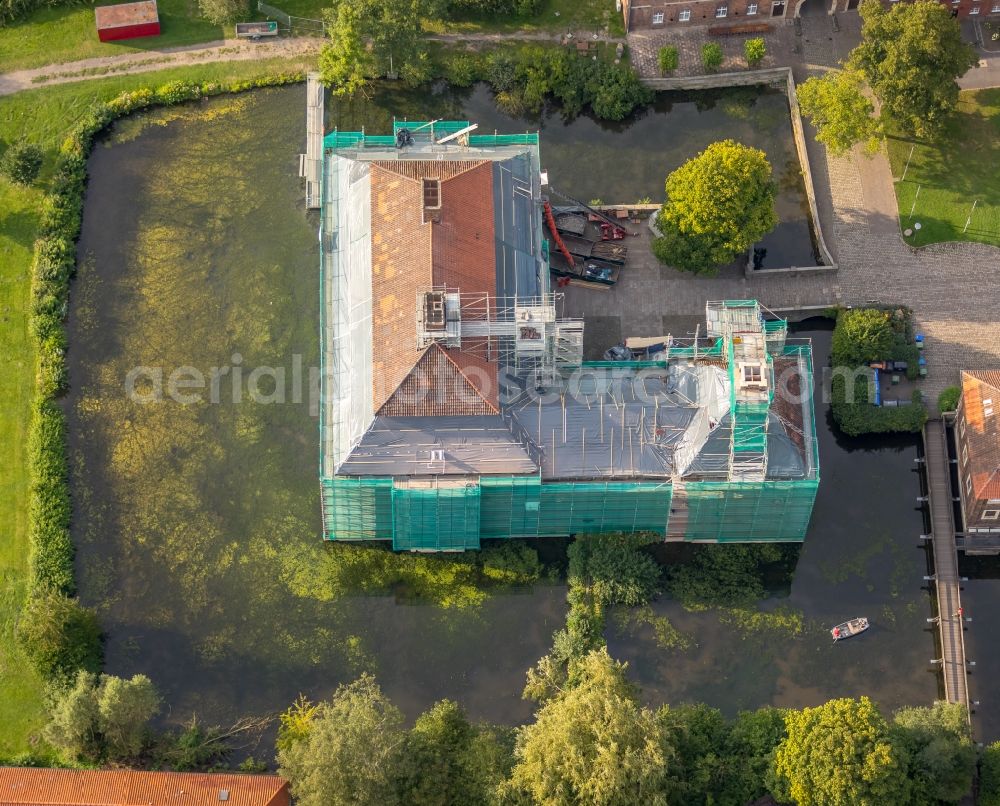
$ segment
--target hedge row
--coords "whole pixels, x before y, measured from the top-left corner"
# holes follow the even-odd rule
[[[70,282],[74,273],[86,181],[86,162],[96,136],[117,118],[158,105],[170,105],[225,93],[303,81],[301,72],[222,84],[173,81],[155,89],[145,88],[122,94],[107,102],[93,105],[59,148],[50,192],[43,204],[33,260],[30,326],[38,354],[35,396],[28,437],[28,461],[31,481],[29,499],[29,563],[28,600],[17,631],[27,653],[46,679],[71,675],[78,668],[100,667],[101,647],[95,616],[75,601],[74,552],[70,534],[71,508],[64,414],[57,401],[66,389],[67,373],[65,358],[67,340],[64,324],[68,306]]]

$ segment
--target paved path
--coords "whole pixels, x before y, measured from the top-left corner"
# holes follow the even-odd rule
[[[21,91],[51,84],[74,82],[114,75],[130,74],[154,71],[176,66],[225,61],[256,60],[280,57],[290,58],[318,52],[323,40],[315,38],[280,38],[272,41],[253,43],[242,40],[226,40],[199,45],[145,51],[83,60],[12,72],[0,75],[0,97]]]

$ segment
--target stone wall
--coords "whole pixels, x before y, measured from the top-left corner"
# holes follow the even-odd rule
[[[811,168],[806,147],[805,136],[791,69],[784,67],[735,73],[723,73],[700,76],[651,78],[643,79],[645,85],[655,90],[692,90],[739,86],[765,85],[782,88],[788,99],[793,136],[803,177],[813,230],[822,265],[808,267],[786,267],[753,271],[752,262],[748,262],[746,273],[748,277],[793,277],[820,272],[835,272],[838,268],[826,244],[820,223]]]

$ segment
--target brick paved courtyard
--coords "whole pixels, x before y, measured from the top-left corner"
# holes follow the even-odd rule
[[[660,335],[669,330],[680,336],[702,319],[706,299],[756,298],[772,309],[875,302],[908,305],[913,309],[918,329],[926,335],[929,372],[924,388],[934,402],[942,388],[957,382],[959,368],[1000,367],[1000,249],[982,244],[946,242],[914,251],[901,240],[890,169],[884,153],[870,159],[858,153],[844,158],[830,158],[805,127],[821,223],[828,244],[841,269],[836,273],[808,277],[745,279],[739,270],[725,269],[715,278],[695,277],[659,265],[646,250],[636,266],[627,268],[619,285],[607,292],[571,287],[566,289],[565,315],[583,315],[592,325],[587,347],[592,359],[597,351],[628,335]],[[770,35],[773,64],[792,64],[797,82],[844,57],[858,37],[846,25],[857,15],[841,15],[841,31],[834,32],[829,16],[803,17],[801,38],[792,26],[784,26]],[[631,35],[632,59],[642,65],[643,52],[652,52],[674,32],[657,31],[645,43]],[[742,53],[742,42],[726,43],[731,58]],[[794,53],[796,40],[802,40],[802,53]],[[645,248],[636,237],[635,255]],[[689,55],[701,47],[695,42]]]

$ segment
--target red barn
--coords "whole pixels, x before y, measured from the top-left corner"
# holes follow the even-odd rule
[[[95,8],[97,30],[101,42],[159,35],[160,29],[156,0],[140,0],[142,1]]]

